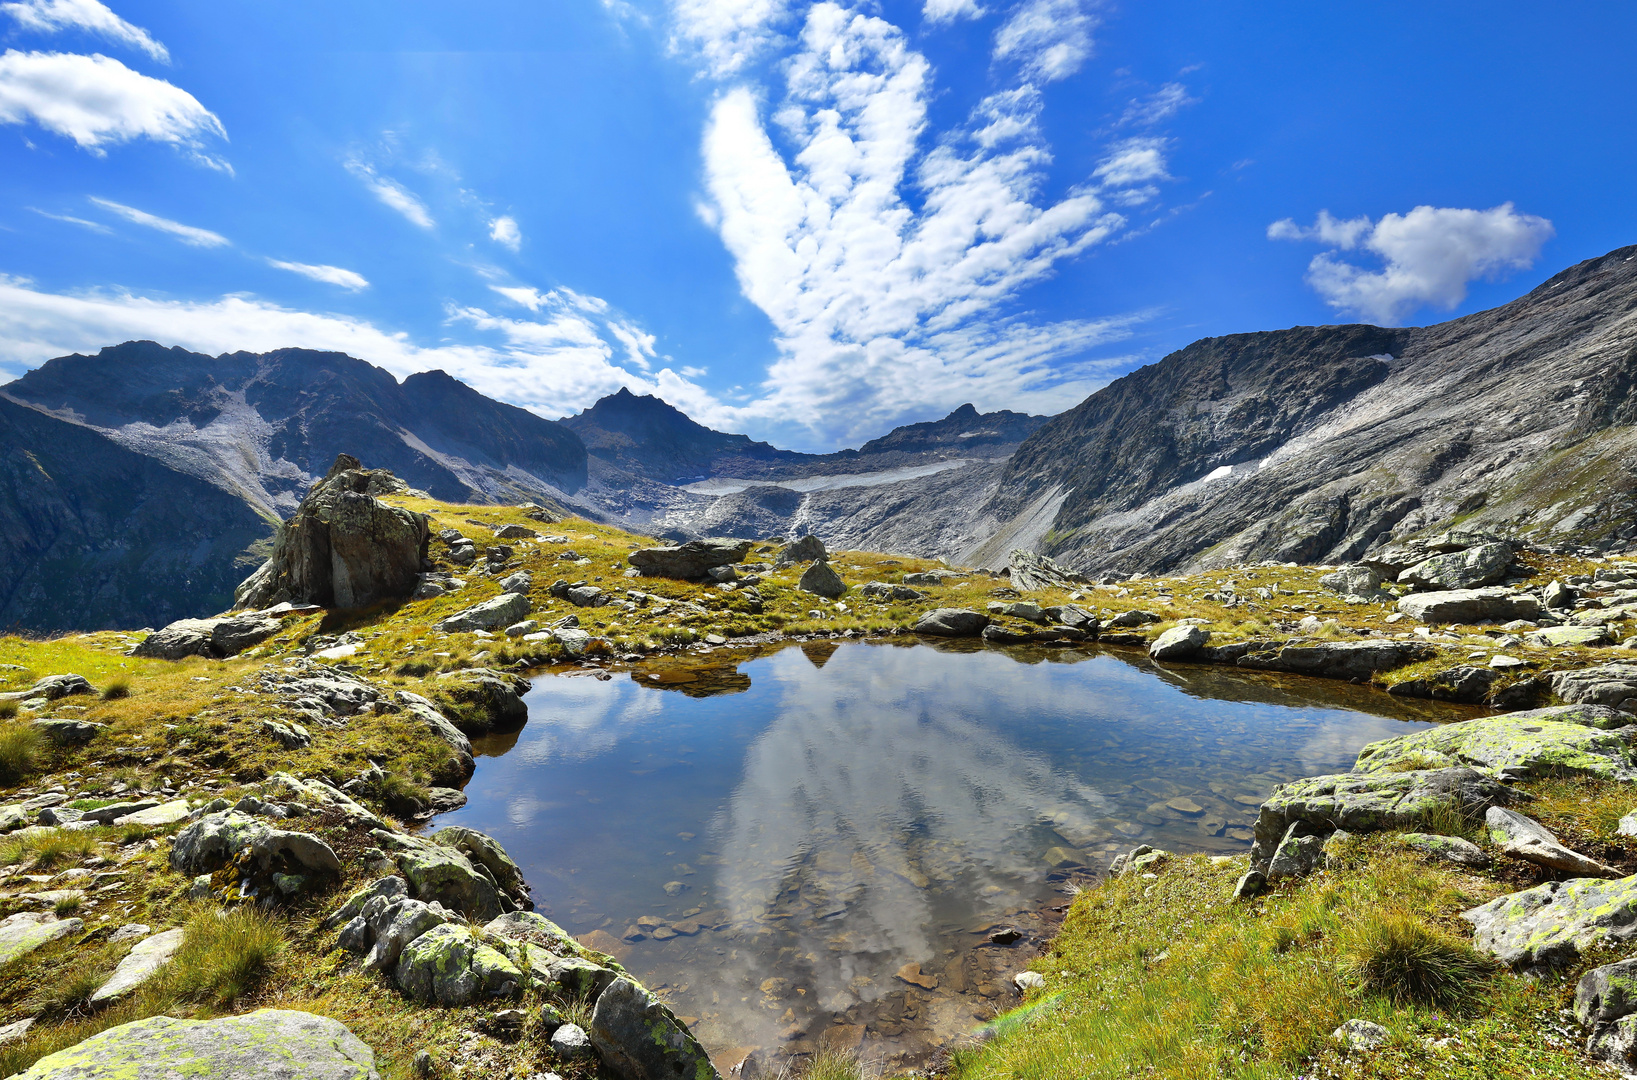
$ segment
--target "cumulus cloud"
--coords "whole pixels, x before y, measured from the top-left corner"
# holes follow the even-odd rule
[[[1027,77],[1045,81],[1059,80],[1076,73],[1093,52],[1092,32],[1098,21],[1083,9],[1079,0],[1026,0],[996,32],[994,55],[998,59],[1016,62]]]
[[[721,78],[739,72],[754,61],[782,37],[779,27],[790,16],[787,0],[672,0],[673,30],[670,44],[674,51],[696,55],[711,74]]]
[[[1057,264],[1107,239],[1123,223],[1087,184],[1053,203],[1038,200],[1050,151],[1038,141],[1039,93],[1030,85],[996,93],[979,104],[962,130],[929,141],[927,111],[933,92],[930,65],[892,24],[830,3],[814,4],[785,70],[785,96],[764,121],[759,96],[746,86],[725,90],[713,105],[703,142],[706,182],[717,230],[734,259],[741,290],[771,318],[780,352],[755,400],[727,411],[745,428],[768,416],[807,425],[821,446],[877,433],[908,415],[971,401],[1056,411],[1102,383],[1104,373],[1090,365],[1065,363],[1088,348],[1129,334],[1130,319],[1074,320],[1038,326],[1005,311],[1021,289],[1048,276]],[[774,130],[791,149],[788,159],[774,143]]]
[[[339,314],[302,311],[239,295],[200,301],[163,300],[116,289],[71,293],[44,291],[25,280],[0,276],[0,369],[17,375],[46,359],[68,353],[94,351],[112,342],[147,338],[210,354],[295,347],[342,351],[385,368],[399,377],[439,367],[485,394],[526,407],[546,417],[563,417],[626,385],[637,394],[656,394],[697,415],[710,416],[711,397],[689,378],[666,367],[656,372],[632,371],[617,361],[626,348],[614,329],[641,335],[641,331],[617,317],[594,318],[584,313],[584,297],[551,294],[538,319],[506,319],[472,306],[449,310],[448,322],[468,328],[475,340],[464,344],[419,345],[406,333],[382,329],[365,320]]]
[[[227,170],[225,162],[204,152],[205,145],[213,138],[227,138],[220,120],[191,95],[172,84],[140,74],[116,60],[100,55],[81,55],[8,50],[0,58],[0,123],[15,124],[33,123],[73,140],[80,147],[100,157],[108,146],[147,137],[183,149],[201,163]]]
[[[209,230],[188,225],[152,214],[124,204],[98,197],[90,197],[91,202],[131,222],[172,235],[186,245],[198,247],[216,247],[227,246],[231,243],[225,236]]]
[[[338,286],[353,291],[361,290],[369,286],[369,282],[361,275],[353,271],[334,266],[322,264],[308,264],[278,260],[269,258],[268,262],[271,266],[298,274],[319,282]]]
[[[0,12],[10,16],[25,30],[44,33],[78,30],[143,52],[160,63],[169,63],[168,50],[145,30],[122,19],[98,0],[18,0],[18,2],[0,3]]]
[[[490,224],[490,238],[515,252],[520,250],[522,239],[520,229],[514,218],[504,215],[495,218]]]
[[[368,190],[382,203],[400,214],[413,224],[424,229],[432,229],[436,224],[424,203],[406,188],[393,179],[379,175],[371,165],[355,157],[346,163],[347,169],[363,182]]]
[[[1451,309],[1465,299],[1470,281],[1492,279],[1531,266],[1555,230],[1546,218],[1518,213],[1511,202],[1486,210],[1418,206],[1406,214],[1389,213],[1373,224],[1367,216],[1339,221],[1323,210],[1312,228],[1302,228],[1289,218],[1275,223],[1267,230],[1271,239],[1310,240],[1329,245],[1333,250],[1318,254],[1310,263],[1306,280],[1330,306],[1387,325],[1396,325],[1422,306]],[[1370,270],[1338,257],[1338,251],[1367,250],[1385,261],[1383,268]]]
[[[983,7],[974,0],[925,0],[923,8],[923,18],[934,24],[950,23],[960,19],[976,19],[987,13],[987,9]]]

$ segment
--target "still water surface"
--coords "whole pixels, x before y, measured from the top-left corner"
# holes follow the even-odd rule
[[[1236,853],[1247,849],[1257,804],[1278,783],[1349,767],[1361,745],[1464,714],[1400,702],[1370,689],[1203,667],[1155,668],[1140,653],[858,643],[810,643],[736,663],[728,649],[687,666],[677,660],[600,679],[588,672],[541,675],[528,699],[531,720],[521,734],[485,740],[466,808],[437,820],[491,832],[521,864],[540,910],[589,943],[612,953],[670,1000],[724,1065],[754,1047],[793,1053],[833,1044],[889,1061],[918,1060],[1013,1003],[1007,979],[1028,962],[1071,884],[1099,873],[1113,855],[1142,842],[1184,852]],[[1014,945],[989,942],[1004,927],[1025,931]]]

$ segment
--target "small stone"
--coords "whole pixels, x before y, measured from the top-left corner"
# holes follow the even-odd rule
[[[1390,1038],[1390,1032],[1382,1026],[1369,1021],[1354,1018],[1345,1022],[1332,1033],[1332,1038],[1348,1049],[1357,1050],[1373,1050],[1385,1044]]]
[[[666,883],[663,887],[664,892],[669,896],[673,897],[678,896],[688,888],[687,884],[680,881],[671,881]]]
[[[549,1044],[553,1053],[560,1061],[569,1062],[588,1059],[594,1055],[589,1036],[584,1029],[574,1024],[565,1023],[554,1031],[550,1038]]]
[[[1503,853],[1543,866],[1584,877],[1621,877],[1621,872],[1564,846],[1556,836],[1537,821],[1517,812],[1496,806],[1487,810],[1485,821],[1492,839]]]
[[[422,1050],[415,1055],[411,1066],[413,1074],[419,1080],[433,1080],[436,1076],[436,1069],[431,1055],[428,1051]]]
[[[912,962],[904,965],[895,973],[895,977],[904,982],[929,990],[936,989],[939,984],[937,977],[930,974],[923,973],[918,962]]]
[[[1236,883],[1232,896],[1235,901],[1246,901],[1260,894],[1266,888],[1267,878],[1262,872],[1252,869],[1241,876]]]
[[[1026,995],[1031,991],[1044,989],[1046,985],[1045,977],[1038,972],[1028,971],[1017,973],[1012,980],[1019,993]]]

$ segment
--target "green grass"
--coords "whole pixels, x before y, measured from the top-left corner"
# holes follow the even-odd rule
[[[131,680],[127,677],[120,677],[107,684],[101,692],[102,699],[106,701],[115,701],[129,697],[131,692]]]
[[[6,723],[0,726],[0,784],[16,784],[35,772],[41,767],[45,756],[45,743],[39,732],[27,723]],[[11,713],[15,717],[15,706]]]
[[[214,909],[201,909],[185,922],[183,940],[171,962],[163,970],[161,991],[172,999],[226,1008],[255,988],[288,946],[283,921],[254,907],[241,906],[224,913]]]
[[[1342,970],[1363,993],[1380,995],[1397,1005],[1417,1004],[1464,1011],[1474,1007],[1497,965],[1490,959],[1475,952],[1470,944],[1400,911],[1369,912],[1346,930]]]

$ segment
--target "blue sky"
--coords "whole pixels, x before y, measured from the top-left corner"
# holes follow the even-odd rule
[[[14,375],[50,357],[142,336],[211,353],[292,345],[342,349],[400,374],[439,366],[489,394],[558,417],[622,386],[660,394],[705,422],[800,449],[831,450],[961,405],[1057,413],[1115,376],[1202,336],[1344,320],[1425,323],[1505,302],[1570,263],[1634,241],[1634,11],[1629,5],[1096,3],[1091,0],[927,0],[853,5],[797,0],[568,0],[546,4],[11,1],[0,10],[0,371]]]

